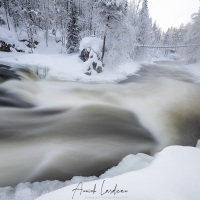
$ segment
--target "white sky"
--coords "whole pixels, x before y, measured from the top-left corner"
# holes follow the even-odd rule
[[[156,20],[160,27],[164,30],[165,30],[169,27],[173,26],[175,27],[179,27],[181,23],[187,24],[186,23],[190,21],[191,21],[191,14],[198,11],[200,3],[199,2],[200,0],[148,0],[150,14],[154,22]]]

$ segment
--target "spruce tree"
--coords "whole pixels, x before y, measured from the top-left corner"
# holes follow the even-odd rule
[[[73,1],[74,0],[70,0],[69,5],[69,13],[68,11],[69,20],[67,26],[67,31],[68,33],[67,38],[67,42],[66,46],[68,53],[72,53],[78,50],[80,37],[79,36],[80,30],[78,22],[78,9],[76,5]]]

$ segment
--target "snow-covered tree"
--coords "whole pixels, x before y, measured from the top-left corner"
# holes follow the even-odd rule
[[[152,31],[151,40],[150,44],[153,46],[157,46],[158,47],[162,46],[162,31],[160,27],[158,26],[156,22],[153,23]],[[160,48],[152,48],[151,50],[150,48],[150,53],[152,57],[157,57],[157,58],[165,54],[163,53],[165,52],[164,49]]]
[[[142,59],[151,54],[153,55],[154,51],[148,49],[135,47],[138,45],[151,45],[160,43],[161,32],[157,25],[152,26],[151,18],[149,17],[148,0],[88,0],[90,1],[83,0],[0,0],[1,4],[0,15],[0,21],[3,20],[12,31],[14,26],[16,34],[22,33],[23,36],[27,33],[25,40],[32,50],[36,47],[35,42],[41,33],[45,36],[46,46],[48,46],[50,33],[55,36],[55,41],[66,48],[68,52],[75,52],[78,48],[80,40],[85,37],[92,37],[94,36],[103,40],[103,51],[101,59],[105,65],[116,66],[129,59]],[[177,43],[181,43],[179,35],[181,35],[181,31],[179,29],[174,32],[176,37],[173,38],[170,31],[170,39]]]
[[[142,8],[141,9],[139,13],[138,20],[138,33],[137,37],[138,43],[142,45],[149,44],[150,42],[151,36],[151,32],[152,24],[151,20],[149,16],[148,2],[147,0],[143,0]]]
[[[88,1],[82,1],[82,3],[79,3],[79,17],[81,28],[81,33],[82,37],[89,36],[98,35],[98,25],[99,15],[98,4],[97,0],[92,0]]]
[[[66,46],[68,53],[72,53],[78,50],[79,47],[80,35],[79,36],[80,30],[78,20],[78,9],[74,1],[72,0],[70,0],[69,5],[69,14],[68,12],[69,20],[67,26],[67,42]]]
[[[99,0],[99,4],[100,14],[102,26],[104,29],[102,33],[103,37],[103,43],[102,62],[104,58],[105,55],[105,62],[110,65],[112,65],[115,63],[112,61],[117,61],[121,56],[122,58],[122,53],[119,58],[119,56],[117,51],[121,50],[122,38],[123,38],[127,36],[123,35],[123,37],[122,37],[122,33],[124,33],[125,24],[122,23],[124,23],[126,7],[127,1],[125,0],[118,1],[116,0],[111,1],[105,0]]]
[[[186,38],[186,42],[188,46],[189,46],[187,50],[188,62],[192,63],[196,62],[200,60],[200,9],[199,12],[194,14],[192,17],[192,22],[188,27],[188,33]]]
[[[9,2],[8,0],[2,0],[2,6],[4,7],[5,11],[6,19],[8,27],[9,31],[10,30],[10,26],[9,17],[9,11],[10,7]]]
[[[162,41],[162,33],[161,29],[157,24],[155,21],[152,28],[152,44],[155,45],[160,45]]]
[[[4,15],[3,2],[0,0],[0,25],[5,25]]]
[[[137,20],[137,33],[136,38],[137,36],[137,41],[138,45],[149,45],[152,37],[152,21],[149,15],[148,2],[148,0],[143,0],[142,7],[140,11],[139,12]],[[148,53],[148,49],[141,47],[140,46],[137,50],[137,57],[138,59],[142,59],[146,57],[147,57]]]
[[[54,15],[54,21],[52,29],[55,36],[57,42],[60,41],[61,41],[62,46],[65,46],[66,40],[67,31],[67,27],[69,12],[69,0],[58,0],[54,2],[54,10],[55,8]]]

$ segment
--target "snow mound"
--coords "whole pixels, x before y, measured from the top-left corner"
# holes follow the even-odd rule
[[[102,51],[103,45],[103,40],[99,38],[93,37],[85,37],[85,39],[84,37],[80,43],[80,45],[79,50],[82,51],[84,49],[89,49],[87,48],[91,49],[98,54],[98,53]]]
[[[58,200],[75,199],[79,200],[92,199],[111,199],[115,198],[119,199],[136,200],[174,200],[183,200],[187,199],[194,200],[200,199],[200,175],[199,171],[200,165],[200,149],[191,147],[172,146],[165,149],[155,157],[155,159],[150,166],[141,170],[131,172],[112,178],[102,179],[84,183],[74,184],[37,198],[37,200]]]

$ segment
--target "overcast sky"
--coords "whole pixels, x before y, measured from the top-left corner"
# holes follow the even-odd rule
[[[190,21],[191,19],[191,14],[198,11],[200,5],[199,0],[148,0],[149,6],[150,14],[154,22],[156,20],[160,27],[164,30],[165,30],[169,27],[173,26],[175,27],[179,27],[181,23],[186,23]]]

